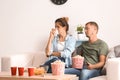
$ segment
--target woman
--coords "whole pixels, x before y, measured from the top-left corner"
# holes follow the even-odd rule
[[[46,48],[45,53],[46,51],[46,56],[50,58],[49,59],[47,62],[46,61],[44,65],[50,66],[49,67],[48,72],[51,72],[51,69],[50,64],[56,60],[60,59],[60,60],[65,62],[65,66],[66,68],[71,66],[71,55],[75,48],[75,45],[76,41],[72,36],[67,33],[69,29],[68,18],[69,17],[64,17],[62,18],[58,18],[55,22],[55,28],[52,28],[50,34]],[[56,32],[58,31],[58,33],[56,36]]]

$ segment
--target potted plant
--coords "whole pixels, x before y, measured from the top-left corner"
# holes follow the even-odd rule
[[[84,26],[80,25],[78,25],[77,28],[77,34],[83,34],[83,32]]]
[[[78,40],[82,40],[84,38],[83,29],[84,31],[84,26],[80,25],[78,25],[77,28],[77,36]]]

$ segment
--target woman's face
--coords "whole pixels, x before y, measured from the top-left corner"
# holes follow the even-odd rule
[[[56,22],[55,25],[56,30],[57,29],[59,34],[62,35],[65,31],[66,33],[66,27],[61,26],[59,22]]]

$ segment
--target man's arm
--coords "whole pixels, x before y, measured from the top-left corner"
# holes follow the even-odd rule
[[[88,63],[88,69],[93,69],[102,68],[104,65],[106,60],[106,56],[104,55],[100,55],[99,58],[99,62],[95,64],[92,64]]]

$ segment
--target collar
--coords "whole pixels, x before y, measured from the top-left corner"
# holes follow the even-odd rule
[[[69,37],[70,35],[68,33],[66,37],[65,40],[66,41]],[[57,35],[57,40],[59,40],[59,35]]]

